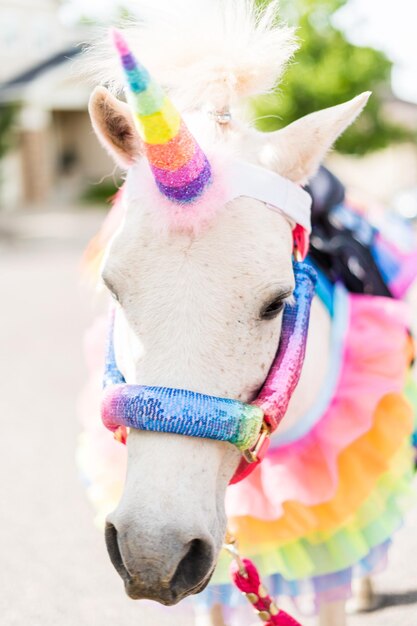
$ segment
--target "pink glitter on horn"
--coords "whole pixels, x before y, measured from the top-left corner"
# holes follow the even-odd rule
[[[187,128],[179,113],[162,89],[152,78],[147,70],[137,61],[120,31],[112,29],[111,33],[114,45],[120,57],[126,80],[128,102],[133,112],[136,125],[144,144],[148,160],[159,191],[174,203],[183,204],[191,203],[200,197],[212,181],[212,172],[209,161]]]

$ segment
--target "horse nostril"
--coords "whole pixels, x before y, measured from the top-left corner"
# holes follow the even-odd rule
[[[122,558],[118,542],[117,531],[114,525],[108,522],[107,521],[105,529],[105,538],[107,550],[111,561],[116,570],[122,578],[124,582],[127,582],[132,578],[127,570]]]
[[[189,543],[189,547],[187,552],[180,562],[171,581],[171,588],[173,591],[193,588],[199,586],[207,578],[213,567],[213,549],[210,543],[201,539],[194,539]]]

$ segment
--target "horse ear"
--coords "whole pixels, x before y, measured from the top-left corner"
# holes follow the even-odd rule
[[[294,182],[303,185],[315,174],[322,160],[337,138],[357,117],[368,101],[371,92],[365,92],[351,100],[342,104],[315,112],[297,120],[284,128],[268,135],[267,141],[263,145],[260,157],[262,164]]]
[[[90,98],[89,105],[89,112],[93,128],[100,141],[109,152],[118,165],[124,169],[130,167],[137,158],[142,154],[143,150],[142,142],[136,129],[131,111],[128,105],[111,95],[109,91],[103,87],[97,87],[93,92]]]

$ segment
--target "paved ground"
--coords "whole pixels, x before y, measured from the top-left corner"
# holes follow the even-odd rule
[[[97,225],[97,214],[84,214],[77,217],[62,214],[48,219],[39,218],[9,223],[10,237],[1,239],[1,230],[5,234],[4,222],[0,222],[0,286],[1,308],[0,343],[0,406],[1,426],[0,449],[1,502],[0,515],[0,626],[189,626],[188,619],[176,620],[169,614],[151,611],[125,597],[120,582],[107,559],[102,536],[92,525],[92,513],[76,473],[74,458],[78,425],[76,418],[76,400],[85,375],[81,349],[81,338],[93,310],[92,298],[79,285],[78,262],[83,245]],[[391,568],[376,581],[384,596],[384,608],[376,613],[351,618],[350,626],[417,626],[417,512],[413,512],[392,551]],[[16,229],[20,235],[18,241],[12,236]]]

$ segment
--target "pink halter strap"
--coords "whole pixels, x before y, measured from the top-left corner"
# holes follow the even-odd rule
[[[238,589],[243,593],[254,608],[261,620],[268,626],[302,626],[299,622],[283,610],[279,608],[271,597],[261,581],[260,575],[255,565],[251,560],[241,557],[232,538],[232,543],[225,543],[224,548],[232,555],[233,559],[230,568],[230,574],[233,582]]]

